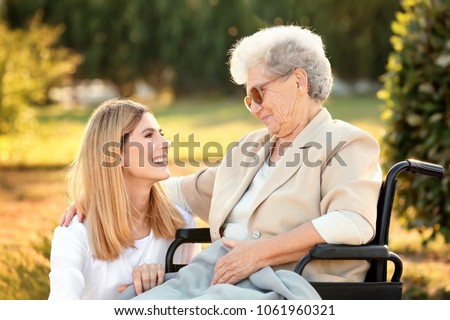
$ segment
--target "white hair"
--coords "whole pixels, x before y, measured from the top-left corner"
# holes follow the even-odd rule
[[[229,52],[230,56],[229,62],[232,79],[235,83],[241,85],[247,83],[247,76],[249,68],[257,64],[262,63],[268,75],[280,76],[287,75],[292,72],[297,68],[301,68],[305,70],[308,76],[308,93],[310,97],[319,102],[324,102],[328,97],[331,91],[333,80],[330,63],[325,54],[324,46],[320,36],[303,27],[292,25],[290,26],[278,26],[262,29],[252,35],[243,38],[236,43]]]

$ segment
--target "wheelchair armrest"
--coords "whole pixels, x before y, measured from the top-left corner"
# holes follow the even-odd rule
[[[181,266],[174,265],[173,260],[174,255],[177,248],[184,243],[211,243],[211,239],[210,235],[209,228],[187,228],[185,229],[178,229],[176,232],[175,239],[170,245],[166,254],[166,260],[165,271],[166,273],[173,272],[177,271]]]
[[[208,228],[189,228],[185,229],[178,229],[176,232],[175,239],[176,239],[180,238],[184,240],[183,242],[197,243],[209,243],[211,242],[210,233],[210,229]]]
[[[313,247],[309,253],[313,259],[330,259],[335,260],[354,259],[358,260],[375,259],[385,259],[389,256],[389,251],[387,246],[379,245],[367,245],[359,246],[347,245],[325,244],[320,244]]]
[[[301,259],[295,268],[295,272],[301,275],[302,271],[310,261],[315,259],[320,260],[378,260],[391,261],[394,263],[395,267],[394,273],[391,280],[393,282],[399,282],[403,271],[403,265],[400,258],[397,254],[390,252],[386,245],[363,245],[359,246],[347,245],[325,244],[319,244],[314,246],[306,256]]]

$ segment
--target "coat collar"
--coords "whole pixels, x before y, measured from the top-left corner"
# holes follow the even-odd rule
[[[219,168],[214,187],[214,193],[220,197],[215,196],[211,205],[210,225],[220,226],[248,188],[253,178],[260,168],[269,154],[277,139],[275,136],[271,136],[266,130],[262,130],[255,139],[251,134],[242,140],[239,145],[233,148]],[[257,194],[251,210],[253,212],[270,194],[281,186],[295,174],[303,164],[303,157],[305,150],[313,149],[314,145],[325,133],[327,128],[332,122],[332,118],[326,108],[322,109],[286,149],[284,155],[277,161],[276,166],[259,193]]]
[[[306,161],[313,161],[318,157],[314,154],[317,153],[317,143],[323,143],[320,138],[326,132],[326,128],[332,123],[332,118],[326,108],[321,108],[323,109],[319,112],[286,149],[284,155],[278,160],[274,169],[271,174],[265,182],[264,186],[255,198],[251,211],[254,212],[259,205],[274,191],[284,184],[304,165],[309,165]]]

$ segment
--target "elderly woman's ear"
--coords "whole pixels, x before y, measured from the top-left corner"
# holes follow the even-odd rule
[[[294,74],[296,78],[297,89],[298,89],[300,94],[302,95],[307,94],[308,90],[308,76],[306,72],[303,68],[297,68],[296,70],[295,68]]]

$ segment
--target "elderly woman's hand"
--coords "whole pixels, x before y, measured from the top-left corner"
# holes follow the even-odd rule
[[[262,267],[261,254],[262,250],[258,249],[259,241],[251,240],[243,240],[239,241],[222,238],[223,244],[231,249],[226,255],[219,259],[215,266],[213,280],[212,278],[211,285],[223,283],[231,284],[235,284],[248,277]]]
[[[78,220],[79,222],[83,222],[84,218],[84,214],[76,208],[75,204],[73,204],[67,208],[61,217],[59,222],[59,226],[65,226],[65,227],[69,226],[74,216],[76,215],[78,216]]]

